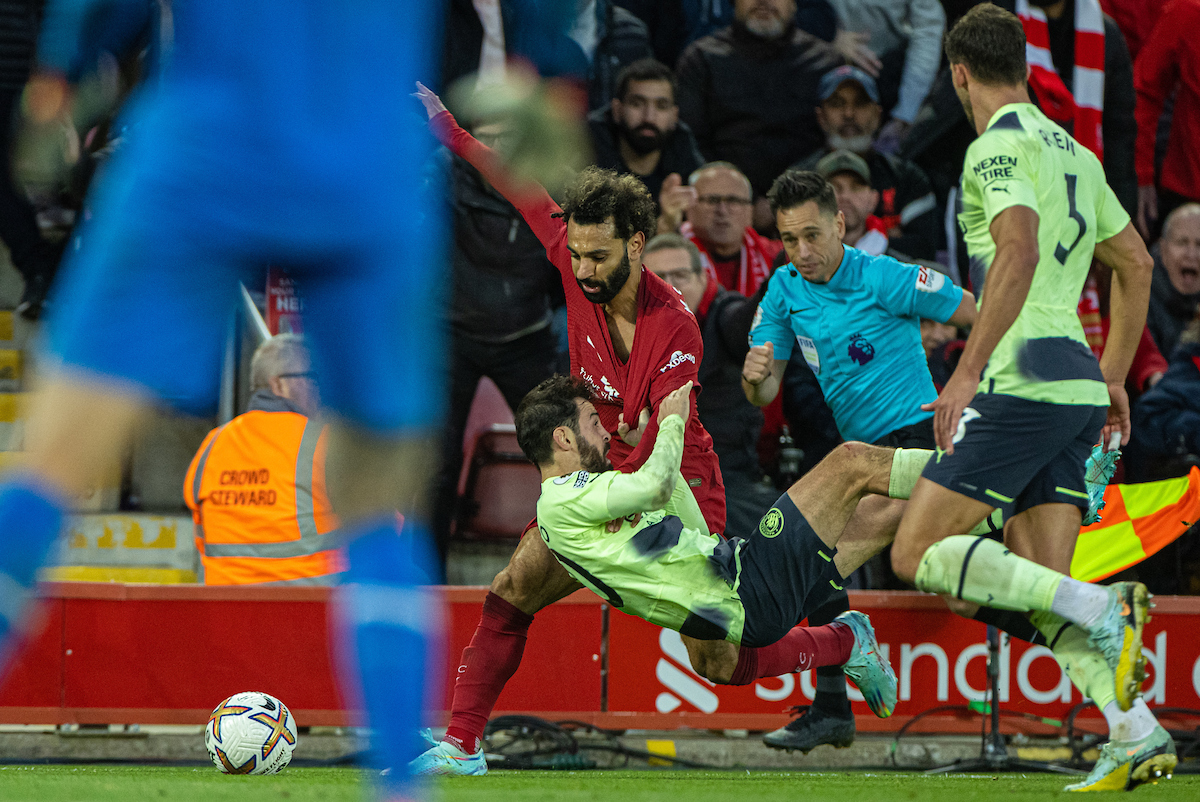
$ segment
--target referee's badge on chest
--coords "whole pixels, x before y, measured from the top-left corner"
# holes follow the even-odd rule
[[[820,371],[820,361],[818,352],[814,341],[810,338],[798,334],[796,338],[800,347],[802,355],[814,373],[819,375]]]

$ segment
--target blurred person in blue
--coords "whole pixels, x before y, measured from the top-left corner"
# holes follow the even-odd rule
[[[65,261],[57,305],[47,324],[43,384],[28,409],[27,460],[0,483],[0,629],[7,647],[70,501],[93,483],[106,460],[125,446],[142,416],[160,400],[194,412],[212,408],[237,281],[271,263],[287,268],[305,299],[305,327],[331,421],[327,488],[347,543],[348,569],[337,603],[347,663],[356,665],[358,681],[346,694],[364,704],[372,734],[373,765],[393,768],[379,780],[383,799],[410,799],[419,793],[403,766],[419,748],[417,727],[440,654],[440,601],[419,586],[426,542],[425,480],[435,472],[443,374],[437,295],[443,272],[444,222],[420,175],[432,149],[407,90],[432,68],[439,4],[366,0],[348,6],[335,0],[182,0],[168,5],[134,1],[51,0],[46,7],[37,70],[27,90],[27,113],[36,124],[69,112],[75,85],[93,62],[97,30],[137,30],[147,17],[159,13],[157,72],[138,89],[122,113],[129,133],[94,186],[79,246]],[[404,531],[397,531],[396,510],[406,516]]]

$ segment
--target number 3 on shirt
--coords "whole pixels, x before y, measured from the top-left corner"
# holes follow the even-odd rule
[[[1064,174],[1066,182],[1069,208],[1069,217],[1073,219],[1078,223],[1079,229],[1078,235],[1069,247],[1064,247],[1061,242],[1056,245],[1055,256],[1060,263],[1065,265],[1066,260],[1070,253],[1082,239],[1087,230],[1087,223],[1085,219],[1080,213],[1077,207],[1076,196],[1077,176],[1072,174]]]

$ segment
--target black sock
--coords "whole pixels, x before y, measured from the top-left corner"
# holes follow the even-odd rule
[[[845,676],[840,666],[826,666],[815,669],[815,695],[812,707],[831,715],[844,718],[852,715],[849,700],[846,693]],[[830,623],[839,615],[849,610],[848,593],[844,590],[836,590],[822,604],[808,616],[808,626],[820,626]]]
[[[1037,645],[1047,645],[1046,639],[1025,615],[1019,612],[980,606],[973,619],[995,627],[1000,630],[1018,639]]]

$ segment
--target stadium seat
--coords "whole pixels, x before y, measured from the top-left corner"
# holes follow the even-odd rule
[[[534,517],[540,489],[540,473],[525,458],[517,444],[515,428],[511,423],[497,423],[482,431],[477,437],[467,469],[466,481],[455,532],[457,538],[476,541],[518,539],[527,523]]]
[[[485,376],[479,381],[463,431],[463,463],[459,478],[458,493],[460,497],[465,493],[467,479],[477,441],[481,434],[498,424],[513,424],[513,414],[500,391],[492,380]]]

